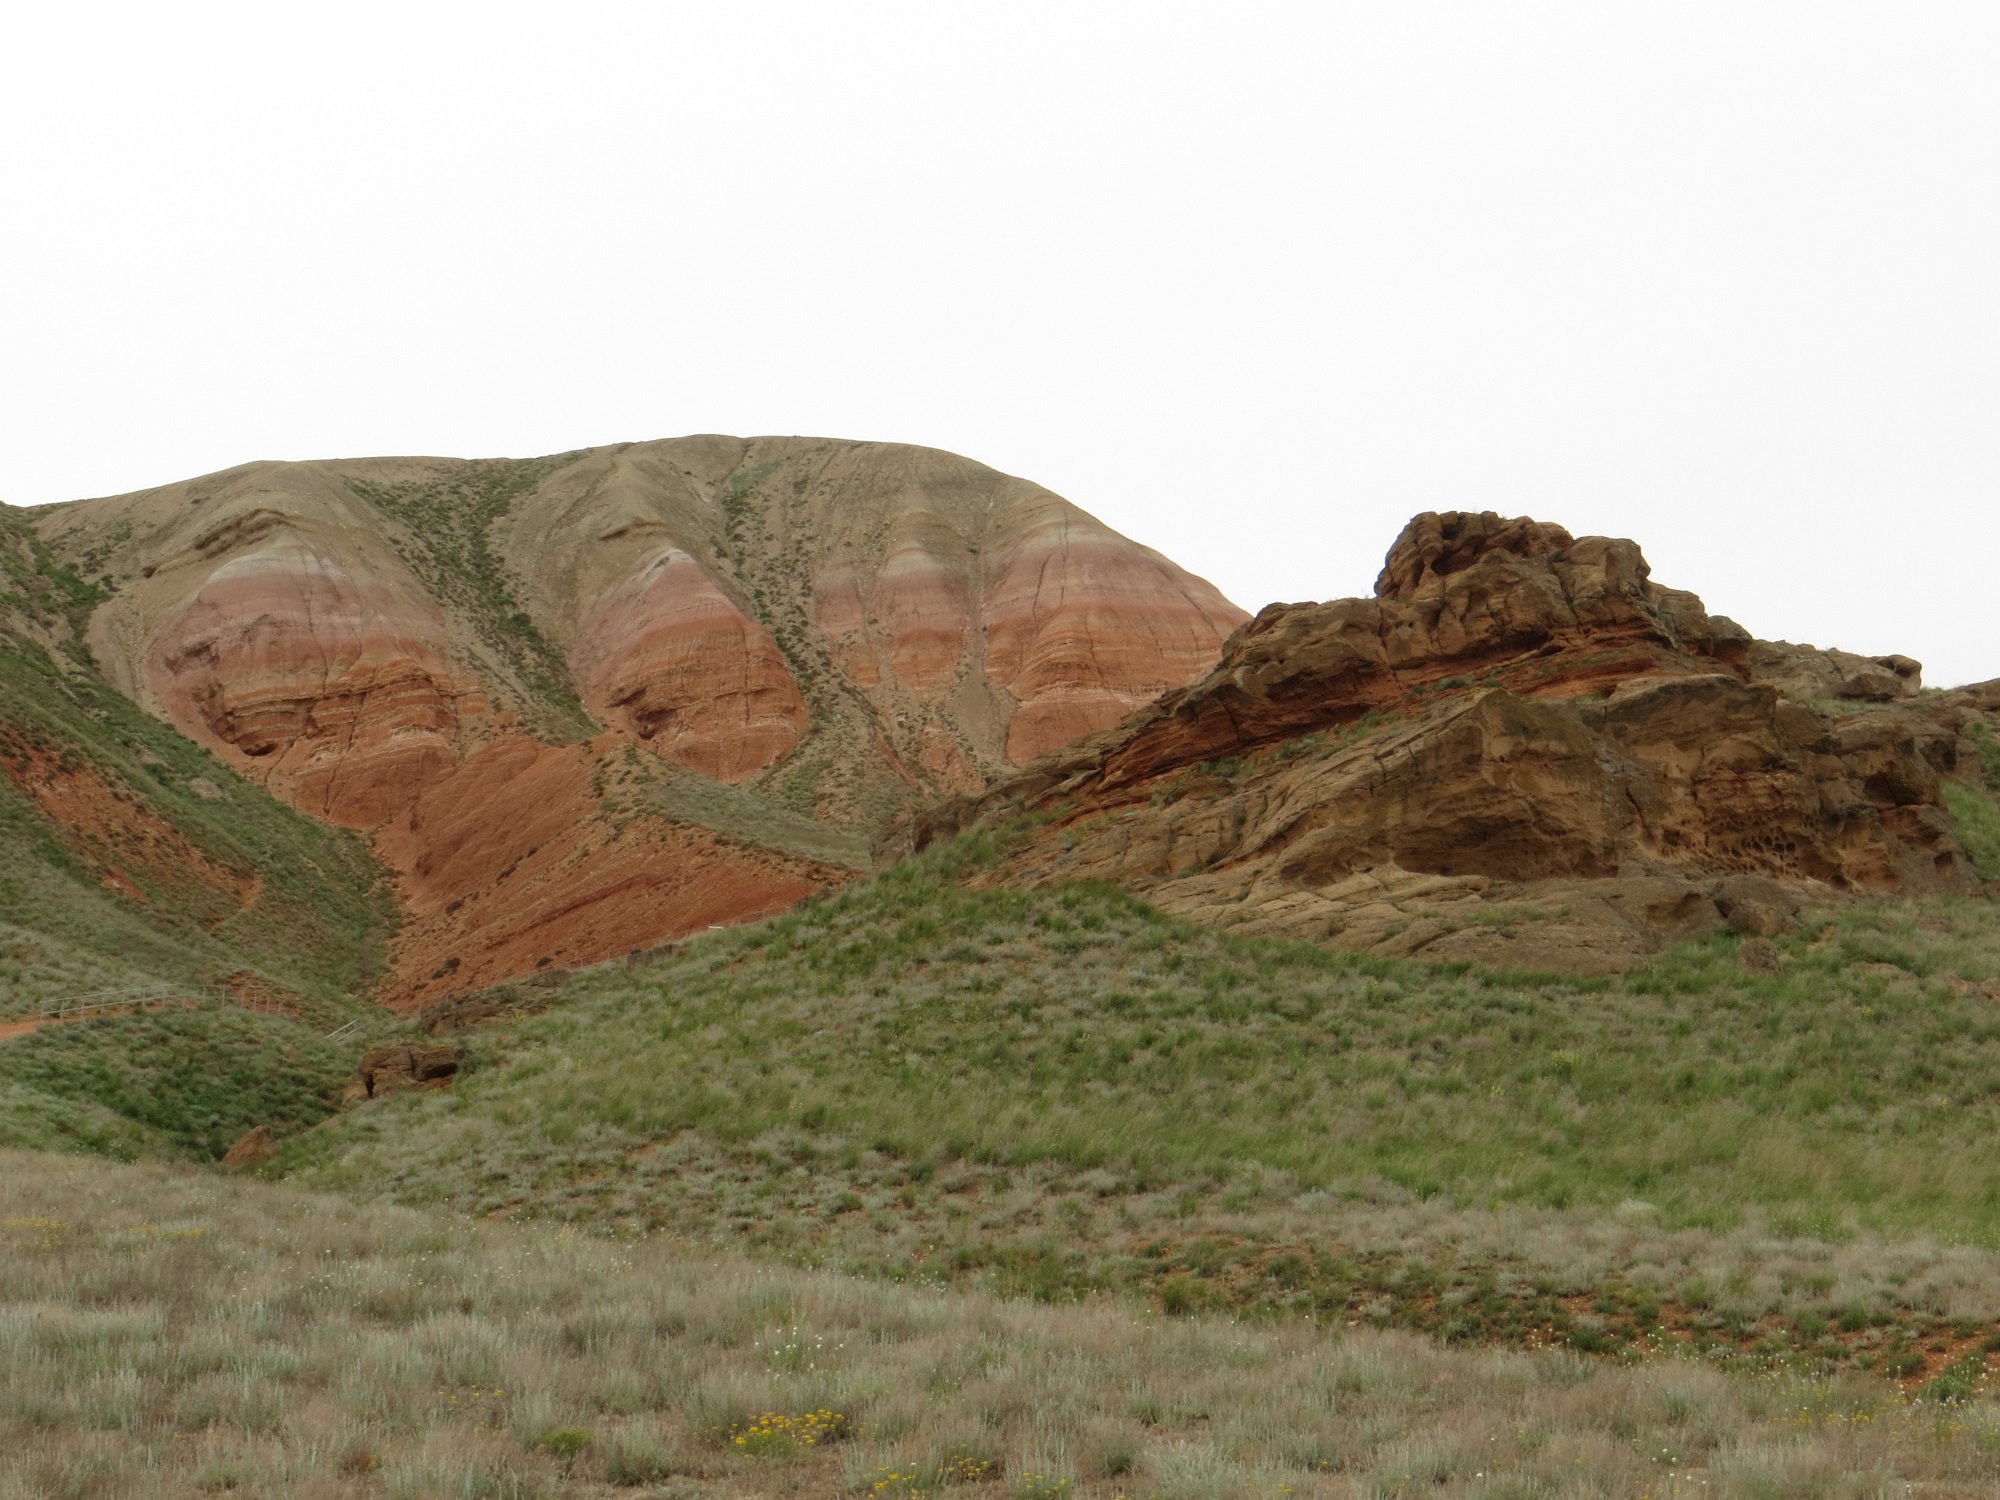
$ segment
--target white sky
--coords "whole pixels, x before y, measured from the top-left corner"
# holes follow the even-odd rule
[[[1980,3],[1232,3],[721,3],[94,5],[7,5],[0,36],[0,499],[22,505],[141,488],[259,457],[528,454],[689,432],[804,433],[929,443],[1038,480],[1213,580],[1241,604],[1364,593],[1401,522],[1420,509],[1488,508],[1639,539],[1662,582],[1692,589],[1760,635],[1921,657],[1934,684],[2000,675],[1991,580],[2000,526],[2000,4]]]

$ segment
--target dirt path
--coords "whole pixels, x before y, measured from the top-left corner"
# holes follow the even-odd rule
[[[128,1015],[140,1010],[157,1010],[171,1006],[188,1007],[196,1005],[198,1001],[184,997],[136,1002],[132,1004],[82,1010],[62,1015],[49,1014],[0,1022],[0,1043],[31,1034],[45,1026],[62,1024],[105,1016]]]

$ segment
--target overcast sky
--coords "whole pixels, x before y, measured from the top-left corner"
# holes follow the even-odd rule
[[[1366,592],[1400,524],[1421,509],[1494,509],[1640,540],[1660,581],[1692,590],[1760,635],[1921,657],[1936,684],[2000,675],[1993,574],[2000,535],[2000,4],[1808,3],[1041,3],[359,4],[10,5],[0,23],[0,499],[23,505],[124,491],[258,459],[397,453],[523,455],[692,432],[800,433],[923,442],[1038,480],[1213,580],[1242,605]]]

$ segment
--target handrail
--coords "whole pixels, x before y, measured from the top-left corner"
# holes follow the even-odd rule
[[[92,999],[97,995],[112,995],[110,991],[91,992],[72,999],[42,1013],[43,1018],[56,1019],[87,1011],[131,1007],[165,1002],[184,997],[167,990],[156,990],[149,992],[133,991],[105,999]]]

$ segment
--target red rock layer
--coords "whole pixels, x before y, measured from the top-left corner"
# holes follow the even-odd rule
[[[609,589],[587,610],[572,660],[590,706],[608,721],[624,724],[666,758],[727,782],[740,781],[775,762],[798,742],[808,720],[804,702],[770,633],[738,609],[687,553],[669,546],[652,557],[640,572]]]
[[[825,639],[838,669],[863,690],[876,688],[886,680],[875,644],[868,631],[869,608],[862,598],[857,570],[849,564],[824,571],[815,581],[812,602],[812,619]]]
[[[1020,509],[999,569],[988,584],[983,602],[987,675],[1018,704],[1008,728],[1005,755],[1016,765],[1117,721],[1170,688],[1186,684],[1212,665],[1222,641],[1247,618],[1209,585],[1108,530],[1065,502],[1050,495]]]
[[[884,644],[889,675],[906,689],[921,693],[950,684],[964,656],[971,622],[964,584],[926,545],[914,539],[903,542],[886,559],[876,579],[873,597],[875,627]]]
[[[237,553],[211,571],[184,605],[157,628],[147,666],[149,681],[175,725],[306,810],[346,826],[372,826],[406,806],[418,791],[455,763],[463,719],[484,714],[486,701],[448,668],[432,643],[445,638],[444,622],[432,606],[381,577],[355,578],[278,518],[270,518],[254,549]]]
[[[737,846],[706,830],[647,816],[609,817],[592,784],[626,742],[617,735],[559,748],[508,734],[471,753],[451,775],[429,786],[405,815],[378,835],[377,852],[400,872],[399,893],[405,918],[392,951],[386,1003],[406,1010],[446,995],[545,968],[581,966],[720,924],[760,917],[852,877],[852,872]]]

